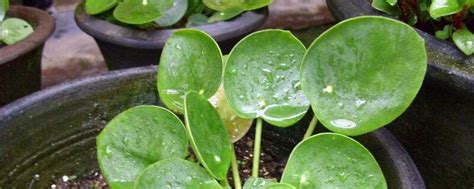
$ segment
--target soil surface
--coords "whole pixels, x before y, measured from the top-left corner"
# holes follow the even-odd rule
[[[281,180],[280,179],[287,161],[287,156],[279,156],[272,147],[275,146],[271,140],[262,139],[260,166],[259,176],[265,178]],[[81,177],[70,177],[64,176],[51,185],[51,189],[104,189],[109,188],[106,183],[100,171],[91,171],[91,172]],[[237,156],[242,183],[251,176],[254,139],[254,132],[249,132],[246,136],[234,144],[234,148]],[[228,179],[229,183],[233,186],[233,180],[231,170],[229,170]]]

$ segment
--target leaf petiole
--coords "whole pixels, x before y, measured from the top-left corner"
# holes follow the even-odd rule
[[[311,136],[314,131],[316,126],[318,122],[318,120],[316,116],[313,116],[313,117],[309,125],[309,126],[304,135],[303,140]]]
[[[252,169],[252,177],[258,177],[259,171],[260,153],[261,142],[262,132],[262,118],[257,118],[256,128],[254,146],[253,162]]]
[[[238,164],[237,162],[237,158],[235,152],[235,150],[233,150],[232,167],[232,172],[234,183],[234,188],[237,189],[242,189],[240,177]]]

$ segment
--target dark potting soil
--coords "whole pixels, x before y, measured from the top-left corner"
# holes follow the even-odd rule
[[[259,176],[264,178],[275,179],[279,180],[283,172],[288,156],[287,154],[283,155],[277,153],[278,150],[273,149],[277,144],[271,140],[263,138],[262,140]],[[85,175],[74,177],[63,176],[63,177],[56,180],[51,186],[52,189],[104,189],[109,188],[106,183],[100,171],[92,171]],[[235,151],[238,161],[241,179],[242,183],[251,176],[253,156],[254,136],[254,132],[249,132],[240,140],[234,144]],[[229,185],[233,186],[233,177],[230,169],[228,176]]]

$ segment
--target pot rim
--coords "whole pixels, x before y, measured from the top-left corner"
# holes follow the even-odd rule
[[[132,48],[143,49],[162,49],[168,37],[175,31],[180,29],[159,29],[146,31],[119,26],[106,21],[86,13],[83,4],[79,4],[76,8],[74,17],[77,24],[84,32],[99,40],[118,45]],[[218,42],[237,37],[244,33],[249,33],[261,27],[268,18],[268,6],[257,11],[247,11],[236,18],[228,21],[224,21],[195,27],[191,27],[197,29],[204,31],[210,35]]]
[[[77,98],[81,91],[93,90],[104,85],[120,85],[116,82],[121,80],[133,80],[146,77],[156,77],[157,66],[148,66],[144,67],[140,67],[103,73],[66,82],[49,88],[32,94],[7,105],[0,109],[0,131],[3,124],[23,116],[23,112],[27,112],[33,109],[37,109],[46,101],[51,101],[51,103],[56,103],[62,100],[62,98]],[[399,142],[388,130],[381,128],[376,131],[369,133],[370,137],[374,138],[376,146],[372,147],[381,153],[385,155],[383,159],[377,159],[377,161],[388,161],[393,165],[397,178],[403,182],[398,184],[403,188],[425,188],[424,182],[415,164],[409,155]],[[390,174],[388,176],[395,176]],[[416,185],[410,185],[414,183]]]
[[[34,32],[26,38],[18,43],[0,48],[0,65],[1,65],[17,58],[31,51],[44,44],[47,39],[51,36],[55,28],[54,19],[46,12],[40,9],[23,6],[19,6],[11,5],[7,13],[7,17],[12,17],[19,18],[23,19],[33,26]]]
[[[474,55],[468,56],[464,55],[453,43],[443,40],[438,39],[434,36],[415,27],[415,30],[425,39],[428,55],[428,65],[429,67],[427,75],[436,80],[447,84],[455,89],[459,89],[465,92],[474,93]],[[371,5],[371,0],[326,0],[329,9],[335,18],[339,21],[357,16],[368,15],[375,15],[395,18],[376,10]],[[444,60],[439,60],[439,54],[447,59]]]

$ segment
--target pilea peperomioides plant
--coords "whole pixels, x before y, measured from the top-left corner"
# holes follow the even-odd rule
[[[91,15],[95,15],[102,14],[106,19],[110,21],[134,25],[138,25],[140,28],[169,27],[180,23],[183,18],[188,20],[186,26],[191,26],[202,25],[227,20],[235,17],[239,15],[243,12],[258,9],[266,6],[270,4],[273,0],[255,0],[251,2],[236,0],[227,0],[223,1],[219,0],[146,0],[86,0],[85,5],[86,12]]]
[[[255,138],[252,175],[242,187],[246,189],[267,188],[271,189],[318,188],[388,188],[384,176],[376,160],[366,148],[350,137],[367,133],[388,124],[401,114],[411,103],[421,86],[427,67],[427,57],[423,40],[409,25],[387,18],[371,16],[354,18],[337,24],[317,38],[308,50],[290,32],[282,30],[266,30],[254,33],[241,40],[226,58],[222,57],[220,50],[212,38],[200,31],[188,29],[177,31],[167,41],[160,62],[158,76],[158,91],[165,105],[177,113],[184,114],[185,124],[171,111],[155,106],[141,106],[129,109],[116,117],[106,126],[97,139],[98,160],[105,177],[112,188],[228,188],[227,173],[232,167],[233,186],[238,189],[242,188],[237,160],[231,141],[237,140],[226,130],[235,129],[235,125],[229,127],[221,118],[233,114],[246,119],[257,119]],[[260,145],[264,121],[279,127],[287,127],[295,124],[308,110],[311,105],[315,114],[302,141],[292,151],[280,182],[259,177]],[[209,98],[216,92],[222,81],[225,98],[220,98],[230,106],[223,109],[214,107]],[[311,136],[318,120],[327,128],[335,133],[321,133]],[[399,48],[407,49],[401,55]],[[249,129],[242,129],[241,136]],[[187,152],[190,145],[193,151]]]
[[[472,24],[474,9],[474,1],[470,0],[390,0],[372,0],[372,6],[376,9],[394,16],[398,16],[403,21],[427,31],[434,30],[433,32],[437,38],[445,40],[446,39],[451,39],[458,48],[466,55],[470,55],[474,53],[474,35],[472,32]]]
[[[2,44],[10,45],[14,44],[24,39],[34,32],[33,27],[28,23],[24,20],[17,18],[6,18],[6,13],[8,12],[9,6],[9,0],[0,0],[0,47]]]

